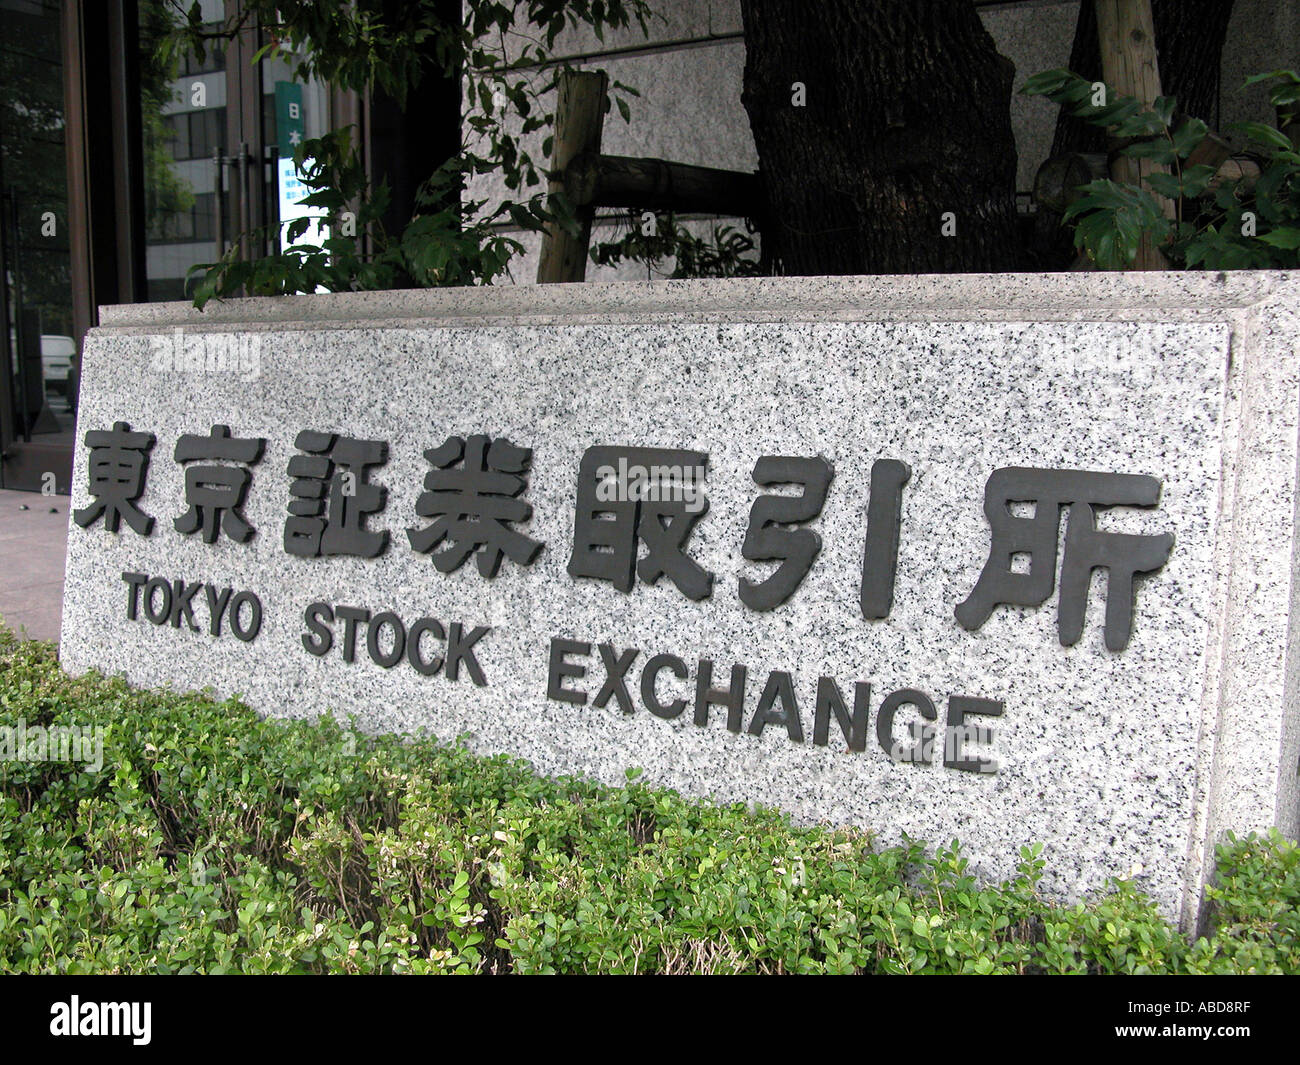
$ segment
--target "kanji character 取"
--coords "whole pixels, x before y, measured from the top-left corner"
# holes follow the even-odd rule
[[[590,577],[611,581],[621,592],[630,592],[636,574],[650,585],[666,574],[689,599],[699,600],[710,596],[713,577],[683,552],[685,544],[696,522],[707,511],[708,503],[700,489],[707,469],[707,455],[698,452],[656,448],[595,446],[586,449],[580,463],[574,541],[568,572],[575,577]],[[637,562],[637,542],[644,543],[648,554]]]

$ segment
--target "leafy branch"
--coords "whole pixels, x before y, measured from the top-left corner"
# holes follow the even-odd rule
[[[1064,220],[1075,224],[1075,246],[1104,269],[1123,269],[1134,261],[1144,237],[1163,249],[1173,264],[1207,269],[1294,268],[1300,264],[1300,152],[1283,130],[1257,121],[1232,126],[1245,135],[1261,164],[1259,176],[1221,177],[1215,167],[1188,161],[1211,131],[1200,118],[1179,115],[1174,97],[1161,96],[1148,109],[1138,100],[1059,68],[1033,76],[1020,91],[1026,95],[1043,95],[1085,122],[1103,129],[1119,143],[1118,154],[1150,161],[1168,170],[1145,174],[1141,185],[1102,179],[1080,186],[1078,198],[1064,211]],[[1289,70],[1277,70],[1248,78],[1246,85],[1274,81],[1270,100],[1282,116],[1293,116],[1300,99],[1300,76]],[[1175,202],[1175,218],[1166,217],[1159,196]]]
[[[571,229],[577,225],[571,207],[561,195],[547,203],[543,186],[553,145],[554,115],[542,105],[569,66],[553,56],[557,40],[568,29],[586,25],[602,41],[607,31],[637,26],[647,34],[651,15],[647,0],[466,0],[461,17],[448,17],[448,5],[438,0],[323,2],[319,0],[246,0],[239,15],[217,26],[205,24],[197,1],[182,12],[178,0],[170,0],[176,10],[173,34],[159,47],[169,55],[191,50],[201,59],[214,42],[230,40],[254,24],[269,38],[254,58],[285,59],[299,80],[319,79],[339,88],[361,91],[380,90],[404,107],[412,91],[428,77],[459,79],[466,112],[461,150],[423,182],[413,216],[401,233],[385,234],[379,222],[390,201],[385,186],[368,187],[359,158],[333,134],[305,143],[294,157],[304,169],[300,178],[313,191],[304,204],[327,209],[331,236],[319,244],[299,243],[311,224],[299,219],[288,224],[289,248],[259,260],[240,262],[230,253],[219,262],[197,268],[196,303],[245,291],[257,293],[352,289],[409,285],[484,284],[501,274],[523,245],[498,231],[504,223],[535,232],[550,220]],[[462,200],[462,191],[489,174],[500,179],[508,193],[498,202]],[[630,120],[629,98],[638,95],[633,87],[615,80],[610,95],[625,121]],[[355,232],[335,224],[349,210],[354,211]],[[543,133],[538,156],[529,146]]]
[[[647,233],[638,211],[627,216],[627,229],[617,240],[594,245],[590,253],[591,261],[597,265],[616,266],[625,261],[639,262],[646,267],[647,273],[656,272],[662,277],[678,278],[759,276],[763,271],[758,260],[746,256],[756,248],[751,234],[743,233],[729,225],[714,225],[711,240],[695,236],[670,213],[655,215],[655,231]],[[671,273],[658,269],[657,265],[667,259],[675,261]]]

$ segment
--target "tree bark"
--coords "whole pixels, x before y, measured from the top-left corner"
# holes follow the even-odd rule
[[[1154,36],[1154,23],[1151,0],[1095,0],[1104,81],[1121,95],[1134,97],[1145,107],[1150,108],[1163,93]],[[1135,157],[1118,152],[1119,143],[1115,141],[1109,165],[1110,175],[1116,182],[1145,188],[1148,176],[1159,173],[1168,173],[1169,168],[1145,157]],[[1148,234],[1143,233],[1131,269],[1146,270],[1168,269],[1170,264]],[[1156,194],[1155,198],[1167,218],[1176,218],[1176,204]]]
[[[1219,70],[1222,50],[1234,0],[1152,0],[1155,36],[1163,94],[1176,97],[1181,113],[1198,117],[1214,128],[1218,121]],[[1068,69],[1090,80],[1101,80],[1102,68],[1094,0],[1082,0]],[[1051,155],[1106,151],[1106,133],[1062,112],[1058,119]]]
[[[564,172],[573,160],[583,153],[599,154],[602,140],[604,119],[607,106],[608,75],[602,71],[571,71],[561,75],[558,87],[551,168],[550,195],[554,196],[565,188]],[[591,206],[579,206],[577,210],[579,233],[574,235],[554,221],[546,222],[539,259],[537,283],[566,283],[584,281],[593,215]]]
[[[969,0],[741,0],[747,53],[743,96],[759,155],[767,209],[762,226],[763,244],[781,272],[791,275],[1003,271],[1019,265],[1019,242],[1014,201],[1016,154],[1008,107],[1014,68],[996,49]],[[805,86],[806,106],[795,106],[795,82]]]

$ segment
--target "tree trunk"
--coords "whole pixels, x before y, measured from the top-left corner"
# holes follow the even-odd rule
[[[1163,94],[1177,97],[1180,112],[1200,118],[1214,129],[1218,121],[1219,74],[1221,54],[1234,0],[1152,0],[1155,36]],[[1102,70],[1094,0],[1082,0],[1068,69],[1090,80],[1101,80]],[[1063,113],[1058,118],[1051,155],[1107,151],[1105,132]]]
[[[1019,246],[1014,201],[1016,154],[1008,113],[1014,66],[999,54],[969,0],[741,0],[747,53],[743,98],[756,142],[768,208],[762,227],[764,252],[772,255],[780,271],[790,275],[1002,271],[1018,266]],[[805,88],[806,104],[798,107],[797,82]]]
[[[368,169],[373,184],[388,183],[389,203],[380,223],[387,234],[400,234],[421,209],[418,200],[422,184],[444,164],[461,153],[462,89],[459,59],[447,59],[453,69],[445,69],[431,42],[423,49],[421,78],[400,102],[376,86],[369,91],[365,109]],[[459,25],[462,19],[462,0],[435,0],[437,14],[446,24]],[[378,15],[389,25],[398,24],[404,0],[386,0]],[[394,285],[402,287],[419,287],[404,271]],[[442,206],[453,206],[460,196],[454,188],[445,195]]]

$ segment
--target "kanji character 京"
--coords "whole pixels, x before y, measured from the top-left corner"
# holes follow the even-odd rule
[[[121,518],[140,536],[150,536],[154,519],[135,507],[135,501],[143,494],[150,450],[157,441],[153,433],[132,432],[127,421],[117,421],[110,430],[92,430],[85,433],[84,443],[91,451],[88,463],[88,490],[95,500],[90,506],[73,511],[73,519],[85,529],[103,514],[105,529],[117,534]]]
[[[204,543],[211,544],[217,540],[219,527],[235,542],[246,543],[256,532],[239,511],[251,482],[251,473],[247,468],[205,464],[190,467],[186,470],[185,497],[190,509],[172,522],[177,531],[187,535],[202,529]],[[233,438],[227,425],[213,425],[208,436],[185,434],[178,439],[174,453],[175,460],[181,464],[205,459],[210,463],[222,460],[250,465],[260,461],[266,442],[261,438]]]
[[[524,489],[533,451],[500,438],[491,442],[486,435],[450,437],[440,446],[424,452],[425,457],[435,468],[424,479],[425,490],[415,502],[418,516],[436,519],[424,529],[407,529],[408,542],[416,552],[428,553],[443,544],[447,545],[431,555],[435,566],[444,574],[456,570],[474,553],[479,573],[485,578],[495,577],[504,554],[520,566],[530,565],[544,546],[508,526],[512,523],[530,520],[532,506],[517,498]]]

